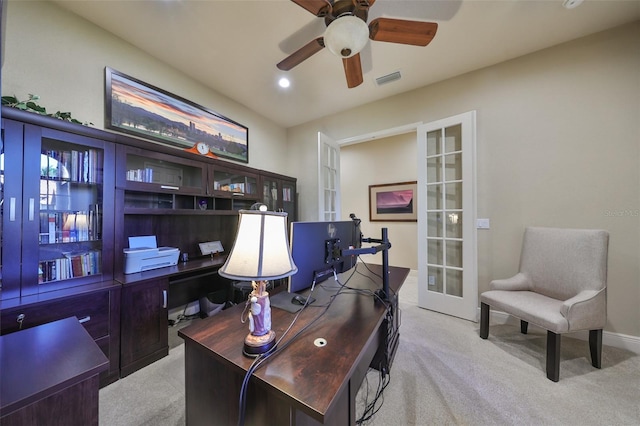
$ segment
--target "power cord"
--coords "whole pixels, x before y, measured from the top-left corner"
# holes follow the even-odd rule
[[[358,270],[355,267],[353,271],[343,283],[338,279],[335,269],[333,271],[335,281],[338,285],[336,293],[330,296],[329,301],[326,305],[318,306],[324,308],[316,317],[296,333],[289,339],[283,343],[284,339],[298,319],[299,315],[308,307],[308,303],[315,288],[316,282],[315,278],[312,284],[309,296],[306,301],[301,310],[297,312],[295,316],[286,330],[271,349],[255,358],[245,375],[242,383],[239,398],[239,407],[238,426],[244,426],[245,421],[247,389],[250,378],[258,369],[272,357],[285,349],[303,333],[318,321],[328,310],[338,295],[342,294],[355,293],[370,295],[382,302],[387,311],[387,319],[392,313],[392,309],[391,304],[382,299],[376,292],[368,289],[360,289],[349,287],[346,285]],[[374,416],[382,405],[383,399],[382,394],[389,382],[389,373],[384,367],[380,367],[380,379],[376,393],[373,401],[366,406],[365,412],[361,418],[362,420],[357,420],[358,425]],[[324,289],[335,289],[325,284],[318,284]],[[385,348],[385,359],[388,359],[388,348]],[[380,276],[367,268],[372,274],[380,278]],[[358,272],[359,274],[369,278],[373,281],[371,277]],[[376,407],[377,402],[382,399],[380,405]]]

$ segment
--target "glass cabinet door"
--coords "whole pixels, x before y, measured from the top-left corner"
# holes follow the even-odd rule
[[[283,181],[282,188],[282,207],[284,211],[288,213],[289,221],[293,221],[297,220],[296,213],[296,206],[295,202],[296,190],[296,184],[292,182]]]
[[[258,193],[258,175],[238,170],[214,167],[213,174],[213,191],[216,196],[221,196],[231,198],[231,210],[250,209],[252,205],[260,200]]]
[[[21,240],[22,194],[22,167],[23,157],[22,142],[23,128],[22,124],[7,120],[3,120],[2,137],[0,141],[0,270],[0,299],[6,299],[18,297],[20,293]]]
[[[22,296],[111,278],[112,246],[113,213],[108,213],[113,207],[113,193],[104,189],[114,187],[113,173],[105,173],[105,163],[108,159],[113,164],[114,149],[111,144],[98,140],[27,125],[25,129],[23,178],[24,186],[23,201]]]
[[[269,176],[264,175],[261,176],[262,188],[262,202],[267,206],[269,211],[282,211],[287,212],[289,221],[296,221],[295,213],[296,213],[295,205],[296,185],[294,181],[290,181]]]
[[[262,183],[263,189],[263,202],[267,207],[269,211],[277,211],[280,207],[279,201],[280,197],[279,198],[280,189],[277,181],[273,179],[265,178],[263,177]]]

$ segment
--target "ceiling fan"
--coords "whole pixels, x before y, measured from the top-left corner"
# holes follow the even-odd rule
[[[381,17],[375,19],[367,25],[369,10],[376,0],[290,0],[316,16],[324,19],[326,27],[325,34],[312,40],[277,64],[277,68],[284,71],[290,70],[326,47],[337,56],[342,58],[348,88],[358,87],[363,81],[360,52],[369,40],[420,46],[427,46],[434,37],[438,27],[437,23]]]

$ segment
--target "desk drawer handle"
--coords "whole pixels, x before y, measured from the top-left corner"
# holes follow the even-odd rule
[[[85,323],[91,320],[91,317],[89,316],[87,316],[81,319],[79,319],[79,323]]]
[[[180,188],[175,186],[161,185],[161,189],[162,189],[179,190]]]
[[[167,308],[167,290],[163,290],[163,304],[162,308],[165,309]]]

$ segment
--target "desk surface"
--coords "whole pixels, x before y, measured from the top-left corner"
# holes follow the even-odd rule
[[[2,376],[0,383],[0,412],[2,416],[35,402],[97,374],[108,367],[108,360],[93,339],[75,317],[64,319],[5,335],[0,337],[0,369]]]
[[[338,295],[324,315],[286,347],[286,341],[323,312],[326,305],[339,288],[332,278],[317,286],[312,295],[318,300],[303,311],[287,336],[278,346],[282,351],[274,355],[254,375],[260,384],[317,420],[323,422],[336,403],[336,396],[342,392],[359,364],[364,350],[372,344],[376,344],[377,332],[385,316],[386,307],[370,294],[366,295],[345,289]],[[243,375],[252,364],[252,359],[242,355],[243,340],[248,332],[247,325],[240,322],[240,315],[245,305],[238,305],[219,314],[188,326],[177,333],[188,343],[206,348],[215,359],[229,369]],[[356,289],[376,290],[382,287],[381,265],[366,265],[359,262],[355,273],[346,285]],[[278,340],[296,315],[277,308],[272,308],[272,327]],[[409,272],[408,268],[390,267],[390,289],[395,293],[399,290]],[[328,343],[323,347],[316,347],[313,341],[323,337]],[[352,270],[339,276],[342,283],[351,275]]]
[[[125,274],[121,273],[116,275],[115,280],[124,285],[134,284],[138,282],[165,277],[172,277],[214,268],[220,268],[226,260],[227,255],[215,255],[192,259],[187,262],[178,262],[178,264],[173,266],[160,268],[129,274]]]

